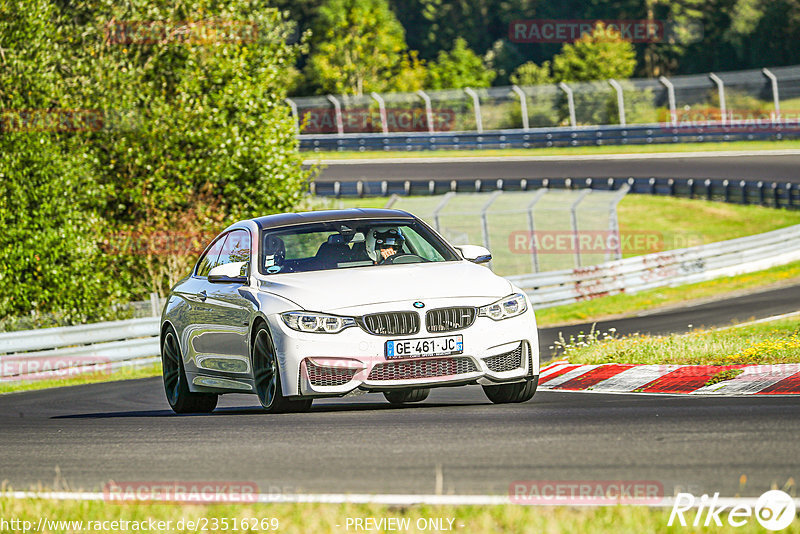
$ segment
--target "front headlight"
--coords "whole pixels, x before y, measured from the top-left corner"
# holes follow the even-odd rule
[[[527,302],[524,294],[520,293],[516,293],[491,304],[479,308],[479,316],[488,317],[496,321],[520,315],[527,310]]]
[[[342,317],[312,312],[294,311],[281,314],[281,318],[288,327],[294,330],[302,332],[331,333],[337,333],[346,328],[357,325],[355,319],[350,317]]]

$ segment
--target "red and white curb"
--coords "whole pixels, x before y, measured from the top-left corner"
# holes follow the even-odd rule
[[[800,394],[800,364],[740,365],[652,365],[610,364],[588,365],[571,364],[566,361],[556,361],[541,369],[538,388],[544,390],[569,391],[588,391],[602,393],[647,393],[713,395],[771,395]],[[720,373],[741,368],[742,373],[733,378],[706,385],[714,377]]]

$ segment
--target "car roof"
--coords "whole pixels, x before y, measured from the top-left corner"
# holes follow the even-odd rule
[[[414,216],[407,212],[401,210],[387,209],[366,209],[357,208],[353,209],[333,210],[324,210],[308,212],[275,214],[252,219],[261,229],[265,229],[304,224],[345,220],[372,219],[401,219],[416,220]]]

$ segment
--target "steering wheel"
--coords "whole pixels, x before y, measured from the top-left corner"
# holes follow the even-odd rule
[[[385,259],[381,264],[403,264],[418,263],[425,262],[425,259],[415,254],[411,253],[406,253],[400,252]]]

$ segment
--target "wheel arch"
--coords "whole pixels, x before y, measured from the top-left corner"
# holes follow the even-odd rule
[[[159,335],[159,346],[163,345],[164,338],[168,329],[171,328],[175,333],[179,348],[180,348],[180,339],[177,330],[170,320],[166,319],[166,320],[162,321],[160,328]]]

